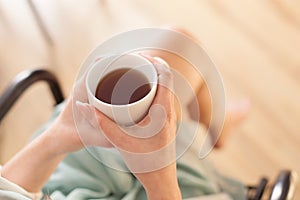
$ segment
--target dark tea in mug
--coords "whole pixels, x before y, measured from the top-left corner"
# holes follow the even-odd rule
[[[123,69],[118,69],[111,72],[104,76],[99,82],[97,86],[95,94],[96,98],[97,98],[103,102],[110,104],[117,105],[124,105],[132,103],[138,101],[144,97],[149,93],[151,89],[150,84],[146,77],[140,72],[138,70],[126,68],[121,68]]]

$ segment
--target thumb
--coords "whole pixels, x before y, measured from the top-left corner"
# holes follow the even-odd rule
[[[110,142],[116,147],[120,149],[126,149],[126,145],[125,144],[131,143],[130,140],[134,140],[134,138],[127,134],[122,131],[118,124],[117,124],[104,114],[96,109],[95,108],[95,113],[97,120],[99,126],[103,133]]]
[[[98,120],[95,120],[94,108],[90,105],[87,103],[83,103],[79,101],[76,101],[76,106],[85,119],[85,120],[89,122],[92,127],[93,125],[93,128],[98,128],[97,121]]]
[[[94,107],[86,103],[83,103],[79,101],[76,101],[76,106],[78,110],[79,110],[81,114],[83,119],[78,121],[79,124],[75,125],[77,126],[78,133],[83,143],[89,146],[92,145],[92,146],[113,147],[113,146],[104,135],[99,126],[95,115],[95,111]]]

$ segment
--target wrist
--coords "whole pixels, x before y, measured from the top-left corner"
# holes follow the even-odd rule
[[[168,200],[182,200],[181,193],[180,189],[178,185],[174,187],[174,186],[167,185],[162,187],[157,185],[156,190],[146,190],[147,196],[149,200],[161,200],[159,199]]]
[[[137,177],[141,182],[147,193],[148,199],[170,199],[174,200],[181,199],[181,192],[178,183],[176,169],[176,164],[173,164],[169,166],[159,170],[152,172],[141,174],[136,175]]]
[[[59,127],[55,126],[51,126],[51,127],[47,129],[44,133],[37,138],[35,139],[38,141],[38,145],[42,152],[43,152],[44,156],[49,158],[50,159],[63,156],[63,158],[66,154],[66,152],[62,149],[63,145],[63,141],[57,136],[60,132],[59,129]]]
[[[80,137],[77,130],[77,126],[73,117],[73,107],[72,109],[73,103],[72,104],[73,98],[69,98],[66,103],[65,107],[64,108],[56,120],[53,124],[51,128],[51,135],[58,147],[59,151],[58,153],[70,153],[82,149],[84,146]]]
[[[51,157],[61,156],[71,152],[70,148],[71,144],[68,143],[70,143],[70,139],[68,139],[66,135],[70,135],[66,133],[68,130],[63,125],[58,122],[55,122],[52,126],[41,135],[40,141],[46,148],[45,153]]]

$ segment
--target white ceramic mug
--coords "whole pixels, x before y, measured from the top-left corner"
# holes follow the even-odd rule
[[[155,68],[151,62],[145,58],[139,55],[133,54],[127,54],[125,55],[117,56],[113,56],[102,58],[93,64],[90,68],[87,74],[86,81],[86,86],[88,97],[89,103],[94,106],[100,111],[109,117],[117,123],[121,125],[128,126],[132,125],[140,121],[148,112],[148,110],[155,96],[158,82],[157,72]],[[100,81],[109,73],[118,69],[122,69],[127,68],[136,70],[145,76],[150,86],[150,90],[148,94],[141,99],[137,101],[128,104],[120,105],[116,105],[104,102],[100,100],[95,96],[97,87]]]

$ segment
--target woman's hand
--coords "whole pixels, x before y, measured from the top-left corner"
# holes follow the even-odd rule
[[[93,110],[100,128],[111,144],[120,151],[123,159],[132,173],[140,180],[146,191],[149,199],[181,199],[181,194],[178,186],[176,168],[176,151],[175,147],[176,127],[176,116],[174,108],[174,97],[172,91],[172,74],[169,68],[152,58],[146,57],[157,67],[158,77],[158,84],[157,93],[147,116],[140,122],[136,125],[131,127],[120,127],[108,117],[91,106],[86,104],[78,104],[79,109],[83,115],[90,119],[90,112]]]
[[[55,152],[57,154],[62,154],[69,153],[80,150],[86,146],[92,146],[113,147],[113,145],[109,142],[97,128],[97,127],[93,113],[88,111],[86,115],[82,115],[82,112],[77,109],[81,107],[76,104],[79,102],[88,102],[88,99],[85,85],[86,71],[75,83],[73,87],[72,91],[69,97],[66,101],[65,105],[62,111],[50,129],[56,129],[48,136],[51,138],[50,141],[54,140],[58,143],[57,148]]]

